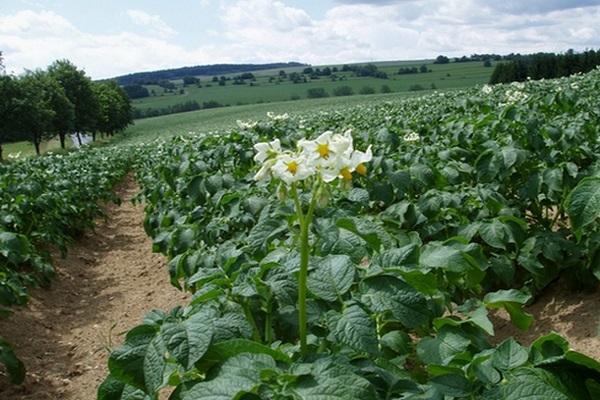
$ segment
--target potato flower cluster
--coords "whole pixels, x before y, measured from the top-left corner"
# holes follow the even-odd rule
[[[342,134],[338,134],[331,131],[326,131],[313,140],[302,139],[298,141],[296,151],[282,149],[279,139],[268,142],[257,143],[253,147],[258,151],[253,160],[262,165],[259,171],[255,174],[254,179],[258,181],[273,178],[278,179],[287,184],[291,184],[312,177],[319,176],[325,182],[330,182],[338,178],[348,181],[352,179],[352,174],[355,170],[358,174],[366,174],[366,168],[364,164],[372,159],[371,145],[365,152],[354,149],[350,129]]]

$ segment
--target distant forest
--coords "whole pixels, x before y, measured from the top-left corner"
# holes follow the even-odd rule
[[[517,55],[512,57],[510,61],[497,64],[490,79],[490,84],[503,83],[507,83],[517,81],[521,82],[530,79],[536,80],[543,79],[549,79],[568,76],[578,73],[585,73],[590,71],[600,65],[600,51],[590,50],[581,53],[577,53],[572,50],[568,50],[565,54],[545,53],[539,53],[527,55]]]
[[[181,79],[186,76],[197,76],[201,75],[216,76],[268,69],[278,69],[307,66],[308,64],[293,62],[287,62],[285,63],[253,64],[219,64],[198,66],[186,67],[148,72],[140,72],[114,78],[120,85],[136,84],[145,85],[155,84],[160,81]]]

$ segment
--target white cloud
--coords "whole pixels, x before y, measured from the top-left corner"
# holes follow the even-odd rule
[[[8,72],[22,73],[22,69],[44,68],[57,59],[68,59],[96,79],[116,76],[135,72],[200,64],[293,61],[307,62],[315,65],[402,59],[434,58],[438,55],[459,56],[477,53],[528,53],[540,51],[562,52],[570,48],[580,50],[600,48],[600,5],[565,8],[567,1],[527,2],[530,11],[520,2],[505,0],[502,5],[481,0],[443,0],[385,1],[338,0],[327,11],[311,14],[311,7],[298,0],[288,0],[182,0],[181,7],[189,12],[185,15],[171,10],[160,12],[160,8],[128,10],[118,0],[105,0],[115,2],[106,14],[87,16],[83,10],[61,14],[38,7],[38,11],[24,10],[9,14],[0,10],[0,46]],[[164,21],[182,18],[177,25],[180,35]],[[572,2],[578,5],[600,4],[600,1],[583,0]]]
[[[140,10],[128,10],[127,13],[128,16],[134,24],[146,28],[151,32],[162,38],[166,38],[177,35],[177,31],[172,28],[158,15],[153,15],[149,14],[144,11]]]
[[[42,11],[38,13],[30,10],[23,10],[11,15],[0,16],[0,34],[17,35],[30,36],[38,34],[55,35],[63,35],[72,33],[76,30],[72,24],[65,18],[51,11]]]

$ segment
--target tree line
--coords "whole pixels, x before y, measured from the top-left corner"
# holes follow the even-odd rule
[[[515,56],[512,60],[497,64],[490,79],[490,84],[503,83],[507,83],[517,81],[521,82],[530,79],[536,80],[557,78],[572,75],[578,73],[585,73],[590,71],[600,65],[600,51],[590,50],[581,53],[577,53],[572,50],[568,50],[565,54],[545,53],[539,53],[521,56]]]
[[[95,82],[68,60],[57,60],[45,70],[27,71],[19,76],[6,75],[0,67],[0,160],[2,160],[2,144],[20,141],[29,141],[33,143],[37,154],[40,154],[40,143],[59,137],[61,148],[65,148],[66,137],[72,133],[88,133],[96,140],[96,134],[111,136],[122,131],[133,122],[133,107],[130,98],[121,86],[114,80]],[[0,65],[3,65],[2,55],[0,51]]]
[[[224,75],[269,69],[290,68],[303,66],[307,65],[296,62],[287,62],[285,63],[251,64],[219,64],[199,66],[186,67],[148,72],[143,72],[130,74],[123,76],[116,77],[117,82],[122,85],[131,84],[137,84],[146,85],[155,84],[162,80],[173,80],[180,79],[186,76],[203,76]]]

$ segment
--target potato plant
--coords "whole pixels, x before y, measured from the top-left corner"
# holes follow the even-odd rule
[[[600,211],[599,132],[600,111],[595,97],[600,87],[600,71],[556,80],[484,87],[393,102],[381,102],[294,118],[272,115],[261,121],[240,121],[238,128],[225,135],[186,135],[140,148],[136,170],[142,189],[136,200],[146,204],[145,230],[153,239],[153,250],[168,255],[171,284],[194,294],[190,305],[166,311],[152,310],[138,326],[127,332],[124,345],[110,354],[110,374],[98,390],[98,399],[156,399],[163,388],[174,387],[169,399],[480,399],[548,398],[553,399],[592,399],[600,396],[600,363],[575,351],[556,333],[548,333],[526,348],[511,338],[494,347],[488,338],[495,332],[488,311],[504,307],[517,327],[527,329],[533,319],[521,308],[554,280],[563,278],[575,289],[596,289],[600,276],[598,215]],[[293,151],[304,140],[317,140],[326,131],[351,133],[355,148],[372,150],[364,176],[354,170],[350,179],[316,187],[313,179],[285,181],[275,170],[261,171],[260,143]],[[303,262],[307,262],[306,293],[302,294]],[[282,179],[254,180],[257,173]],[[292,176],[300,170],[287,164]]]

